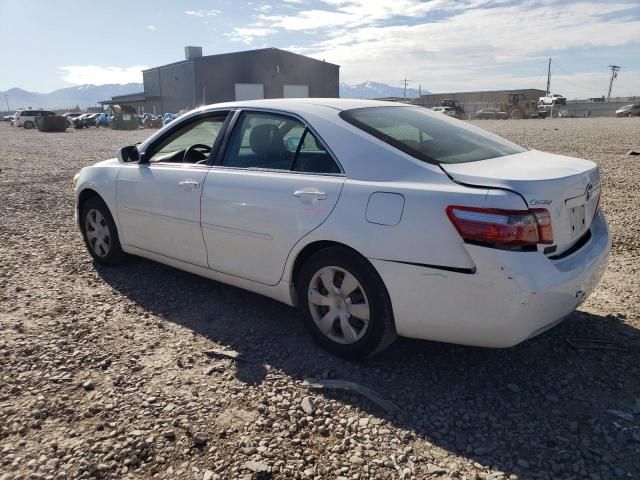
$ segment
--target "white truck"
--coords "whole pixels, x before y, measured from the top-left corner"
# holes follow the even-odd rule
[[[563,95],[557,94],[553,94],[549,93],[549,94],[539,98],[538,105],[566,105],[566,99]]]

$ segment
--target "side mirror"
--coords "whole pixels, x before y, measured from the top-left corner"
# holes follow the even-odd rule
[[[118,152],[118,158],[121,163],[134,163],[140,161],[140,153],[135,145],[130,145],[132,146],[128,146],[121,148]]]

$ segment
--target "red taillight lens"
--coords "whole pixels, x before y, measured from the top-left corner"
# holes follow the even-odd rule
[[[538,227],[538,231],[539,237],[538,243],[545,244],[553,244],[553,234],[552,227],[551,216],[548,210],[540,208],[541,209],[531,209],[530,212],[535,216]]]
[[[550,214],[546,209],[518,210],[487,209],[483,208],[460,206],[448,206],[446,212],[456,229],[464,239],[492,244],[520,246],[521,245],[535,245],[541,243],[548,244],[553,243],[551,220]]]

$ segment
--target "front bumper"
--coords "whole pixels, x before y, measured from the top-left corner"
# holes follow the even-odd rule
[[[465,245],[476,266],[476,274],[465,274],[380,260],[371,260],[387,287],[392,302],[397,331],[401,336],[485,347],[510,347],[547,330],[562,320],[587,298],[601,279],[608,263],[611,241],[605,218],[600,213],[591,224],[591,238],[583,247],[568,257],[553,262],[540,252],[512,252],[471,245]]]

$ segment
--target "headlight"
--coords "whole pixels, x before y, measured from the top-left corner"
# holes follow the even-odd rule
[[[73,176],[73,187],[75,188],[77,184],[78,180],[81,174],[77,173]]]

